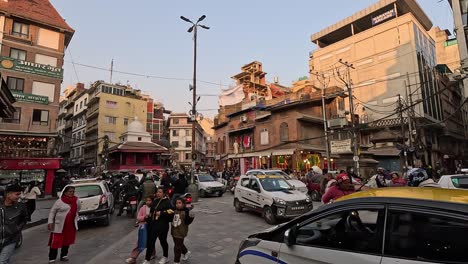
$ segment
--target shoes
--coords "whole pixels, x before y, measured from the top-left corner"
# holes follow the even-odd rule
[[[182,255],[181,258],[181,259],[185,261],[189,259],[191,255],[191,252],[189,251],[187,251],[187,253]]]
[[[66,262],[70,260],[69,259],[68,256],[64,256],[60,258],[60,261]]]
[[[150,264],[150,261],[145,260],[143,263],[144,264]]]
[[[126,263],[128,264],[132,264],[136,263],[136,260],[133,258],[128,258],[127,260],[126,258]]]
[[[165,264],[169,262],[167,258],[163,256],[160,260],[159,263],[160,264]]]

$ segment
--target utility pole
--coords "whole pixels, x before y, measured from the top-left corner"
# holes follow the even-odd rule
[[[198,101],[196,91],[197,64],[197,35],[198,27],[201,27],[205,29],[210,29],[206,26],[198,23],[204,20],[207,16],[203,15],[197,20],[196,24],[189,19],[183,16],[179,17],[183,20],[193,25],[186,31],[190,33],[193,32],[194,36],[193,38],[194,42],[194,49],[193,72],[192,97],[192,104],[191,102],[192,109],[190,112],[190,120],[192,123],[192,147],[191,145],[192,153],[191,179],[191,183],[189,187],[189,192],[191,192],[193,197],[193,201],[198,201],[198,187],[195,182],[195,170],[197,157],[196,148],[196,143],[197,121],[197,113],[196,106]]]
[[[358,149],[357,130],[355,123],[354,107],[353,98],[353,93],[351,80],[350,73],[350,69],[356,69],[354,68],[353,64],[349,64],[347,61],[343,62],[340,58],[339,63],[343,65],[347,68],[346,73],[346,79],[344,79],[340,77],[346,86],[348,91],[350,110],[351,119],[352,127],[352,133],[353,137],[352,141],[353,149],[353,154],[354,168],[356,173],[358,177],[360,177]],[[338,73],[339,75],[339,71],[337,71]]]
[[[104,171],[108,170],[109,152],[109,138],[106,134],[104,137],[103,147],[102,158],[104,162],[103,164],[104,166],[103,171]]]
[[[398,106],[397,110],[399,114],[401,127],[402,140],[403,148],[403,154],[404,154],[402,158],[404,159],[403,162],[405,166],[405,171],[406,171],[408,167],[407,154],[408,150],[408,146],[406,145],[405,132],[405,126],[403,114],[403,106],[402,99],[400,94],[398,94]]]
[[[327,169],[330,170],[331,157],[330,152],[328,133],[328,122],[326,114],[325,92],[325,91],[328,86],[329,80],[326,83],[324,74],[320,75],[317,71],[317,73],[310,73],[316,76],[318,81],[320,82],[322,86],[321,91],[322,109],[323,119],[324,130],[325,140],[326,149],[327,163]]]
[[[410,80],[409,73],[406,74],[407,95],[407,99],[410,107],[408,110],[408,116],[409,136],[409,149],[414,149],[413,146],[413,129],[415,129],[415,125],[413,125],[414,117],[414,108],[412,98],[412,92]],[[412,166],[413,162],[413,156],[411,156],[411,161],[410,163]]]

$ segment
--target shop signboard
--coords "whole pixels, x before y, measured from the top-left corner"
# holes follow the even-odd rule
[[[374,17],[372,17],[372,26],[374,26],[383,22],[387,20],[396,16],[396,13],[394,9],[392,9]]]
[[[347,154],[352,152],[351,149],[351,139],[347,139],[345,140],[334,140],[330,141],[330,146],[331,154]]]
[[[49,103],[48,97],[47,96],[43,96],[31,94],[24,93],[17,91],[11,91],[16,101],[21,102],[33,103],[42,104],[48,105]]]
[[[11,70],[24,73],[33,74],[54,78],[62,80],[63,78],[63,69],[61,68],[55,67],[48,65],[32,62],[10,58],[11,57],[0,56],[0,68]]]
[[[30,159],[4,159],[0,161],[0,169],[3,170],[25,170],[46,169],[59,169],[60,167],[60,159],[36,159],[32,158]]]

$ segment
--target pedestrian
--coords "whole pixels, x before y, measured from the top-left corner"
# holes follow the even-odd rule
[[[392,186],[396,187],[401,186],[405,186],[407,185],[407,181],[401,177],[400,178],[399,173],[394,171],[395,172],[391,172],[392,182]]]
[[[188,187],[188,183],[185,177],[185,173],[181,173],[178,175],[178,179],[174,182],[174,194],[171,201],[172,206],[176,205],[175,204],[175,200],[186,192],[186,188]]]
[[[189,258],[191,253],[184,244],[184,240],[187,235],[189,230],[189,225],[194,221],[194,217],[191,211],[186,207],[184,198],[177,198],[175,201],[175,211],[172,217],[172,223],[171,234],[173,238],[174,242],[174,264],[179,264],[181,259],[185,261]]]
[[[29,185],[26,189],[24,193],[24,200],[26,207],[28,211],[28,221],[31,221],[31,217],[34,212],[36,208],[36,200],[38,195],[41,195],[41,192],[38,186],[36,181],[31,181]]]
[[[10,259],[14,252],[16,247],[16,243],[20,241],[22,230],[27,221],[28,214],[25,204],[17,202],[20,198],[22,189],[20,185],[14,184],[16,185],[8,185],[5,190],[4,198],[0,202],[0,215],[1,219],[0,226],[3,235],[0,246],[0,264],[6,264],[10,263]]]
[[[158,238],[163,250],[163,256],[158,263],[163,264],[168,263],[168,253],[169,247],[167,241],[167,237],[169,230],[169,223],[171,220],[171,216],[174,212],[171,206],[170,201],[167,196],[163,187],[158,187],[156,194],[156,198],[153,202],[153,206],[151,208],[150,217],[147,218],[148,227],[148,231],[147,248],[146,253],[145,260],[143,264],[149,264],[154,251],[155,251],[155,244]]]
[[[323,195],[322,200],[323,203],[326,204],[339,198],[354,192],[354,187],[351,183],[351,180],[349,176],[345,173],[338,175],[336,179],[336,185],[330,187],[327,192]]]
[[[61,248],[60,261],[69,261],[68,255],[69,247],[75,243],[76,233],[78,226],[78,213],[80,209],[80,204],[78,199],[75,195],[75,187],[71,186],[66,186],[61,197],[61,198],[54,203],[49,214],[48,221],[48,228],[51,232],[49,239],[49,244],[50,248],[49,253],[49,263],[55,263],[59,249]]]
[[[132,251],[130,258],[126,259],[126,263],[136,263],[136,260],[141,252],[147,247],[147,224],[146,220],[150,215],[151,207],[153,203],[153,196],[147,196],[145,199],[145,204],[140,208],[138,212],[137,218],[138,222],[139,220],[137,245]]]

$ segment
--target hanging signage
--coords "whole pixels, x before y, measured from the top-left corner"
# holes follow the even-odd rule
[[[393,9],[390,10],[385,12],[377,16],[373,17],[372,18],[372,26],[374,26],[383,22],[387,20],[396,16],[395,10]]]
[[[344,154],[351,153],[351,139],[346,139],[348,140],[334,140],[330,141],[330,150],[332,154]]]
[[[0,68],[8,69],[11,70],[24,73],[40,75],[59,79],[63,79],[63,69],[47,65],[37,63],[14,59],[9,57],[0,56]]]
[[[60,160],[62,160],[58,158],[56,159],[52,158],[48,159],[34,158],[27,159],[3,159],[0,163],[0,169],[5,170],[20,170],[43,169],[60,169]]]
[[[28,94],[16,91],[11,91],[16,101],[21,102],[34,103],[41,104],[45,104],[45,105],[49,104],[48,98],[47,96],[43,96],[31,94]]]

